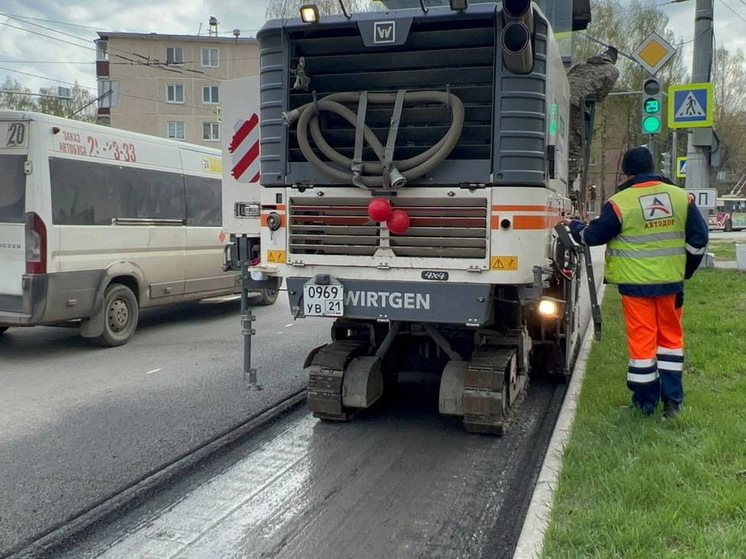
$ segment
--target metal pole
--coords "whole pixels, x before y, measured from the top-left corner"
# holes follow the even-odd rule
[[[677,137],[677,129],[671,129],[671,172],[670,170],[671,178],[678,186],[679,180],[677,176],[678,170],[678,165],[677,160],[678,156]]]
[[[692,83],[704,83],[710,81],[711,68],[713,55],[712,49],[713,41],[713,6],[714,0],[696,0],[692,74]],[[685,184],[685,189],[701,189],[710,187],[709,167],[707,159],[708,146],[693,146],[693,133],[691,128],[688,132],[686,173]],[[714,102],[713,98],[708,102]]]
[[[258,383],[256,369],[251,367],[251,355],[252,337],[255,333],[253,326],[253,322],[255,317],[249,305],[249,292],[247,284],[250,279],[250,274],[248,270],[248,263],[245,261],[240,261],[242,286],[241,291],[241,329],[243,340],[244,357],[243,362],[243,369],[244,375],[248,382],[248,390],[253,391],[262,390],[263,387]]]

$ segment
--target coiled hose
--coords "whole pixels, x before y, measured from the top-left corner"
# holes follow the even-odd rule
[[[404,93],[404,103],[410,105],[419,104],[440,103],[450,107],[452,117],[449,130],[437,143],[418,155],[405,160],[393,161],[389,169],[385,169],[385,148],[367,124],[363,124],[363,136],[378,158],[379,162],[364,162],[356,173],[356,162],[336,151],[324,138],[319,123],[319,112],[329,111],[345,119],[354,127],[358,126],[356,113],[341,103],[360,103],[361,92],[343,92],[331,94],[318,101],[308,103],[282,115],[286,124],[290,125],[297,121],[297,134],[299,146],[306,159],[323,174],[340,182],[360,184],[365,187],[398,187],[427,173],[442,163],[456,145],[462,131],[464,120],[464,107],[460,99],[451,93],[435,91],[419,91]],[[367,95],[367,104],[395,104],[397,95],[393,93],[372,93]],[[320,158],[312,149],[308,136],[309,129],[314,142],[318,148],[330,161],[350,170],[349,173],[334,167]]]

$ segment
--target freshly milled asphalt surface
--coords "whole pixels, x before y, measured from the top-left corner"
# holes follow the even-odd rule
[[[357,558],[510,558],[565,386],[534,383],[508,434],[498,438],[464,433],[460,420],[437,414],[437,378],[405,374],[394,399],[346,424],[317,421],[302,407],[249,438],[138,509],[64,551],[56,550],[52,556],[59,559],[94,557],[105,559],[156,558]]]
[[[77,330],[56,328],[9,329],[0,341],[0,558],[20,547],[200,445],[305,386],[307,378],[301,366],[309,347],[327,342],[330,320],[308,320],[293,322],[288,310],[286,293],[282,293],[273,307],[255,307],[257,335],[253,339],[255,365],[265,390],[249,393],[243,375],[239,301],[191,304],[144,311],[136,336],[125,346],[107,349],[91,347],[78,336]]]

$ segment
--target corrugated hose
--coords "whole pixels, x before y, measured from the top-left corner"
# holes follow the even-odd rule
[[[409,181],[421,177],[442,163],[456,145],[462,131],[464,120],[464,107],[460,99],[449,92],[435,91],[402,91],[396,93],[340,92],[329,95],[318,101],[313,101],[284,114],[284,121],[289,126],[297,121],[297,134],[299,146],[306,159],[323,174],[341,182],[355,184],[362,187],[382,188],[401,187]],[[395,138],[402,105],[441,103],[451,109],[451,124],[448,131],[437,143],[418,155],[405,160],[392,161]],[[356,161],[363,146],[357,140],[355,159],[350,159],[334,149],[323,136],[319,121],[319,113],[327,111],[342,117],[355,128],[357,137],[362,132],[362,136],[380,160],[375,162]],[[368,104],[389,104],[395,107],[392,123],[393,131],[385,148],[371,129],[356,114],[342,103],[357,103],[363,112]],[[319,157],[312,148],[308,136],[308,129],[319,151],[332,162],[351,171],[345,171],[334,167]]]

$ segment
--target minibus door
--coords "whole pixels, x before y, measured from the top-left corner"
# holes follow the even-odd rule
[[[26,269],[25,239],[26,167],[28,155],[27,146],[28,123],[18,121],[0,122],[0,311],[22,312],[22,279]]]

